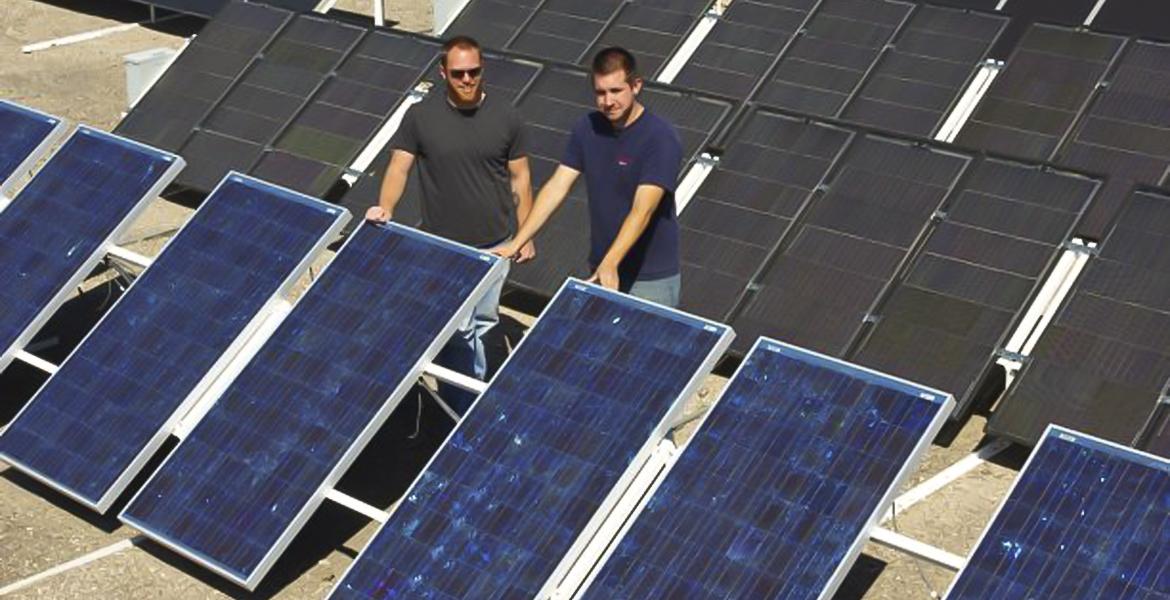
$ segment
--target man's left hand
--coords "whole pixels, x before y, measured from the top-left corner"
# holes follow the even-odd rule
[[[597,283],[606,288],[610,289],[617,290],[619,286],[619,277],[616,267],[609,266],[603,263],[587,281],[590,283]]]
[[[515,258],[515,262],[520,263],[528,262],[536,257],[536,250],[534,242],[530,240],[521,247]]]

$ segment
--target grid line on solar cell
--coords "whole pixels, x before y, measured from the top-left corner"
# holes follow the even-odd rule
[[[848,351],[861,333],[874,306],[894,280],[913,249],[931,226],[931,217],[941,208],[970,161],[969,157],[871,135],[856,139],[835,163],[824,185],[816,192],[750,283],[749,293],[734,307],[731,324],[748,336],[766,335],[836,356]]]
[[[811,599],[830,597],[864,544],[869,531],[944,422],[954,402],[947,395],[804,350],[760,338],[673,467],[669,469],[633,522],[603,561],[583,598],[766,598]]]
[[[61,119],[5,100],[0,100],[0,210],[4,201],[12,191],[17,180],[29,171],[33,166],[47,151],[51,145],[65,133],[66,125]]]
[[[1061,246],[1098,190],[1099,182],[1088,178],[990,158],[976,165],[908,268],[876,311],[879,319],[850,358],[854,361],[947,391],[958,399],[957,417],[965,412],[998,349],[1009,335],[1062,251]]]
[[[914,11],[893,42],[874,63],[867,76],[841,114],[845,119],[896,132],[926,137],[935,132],[958,99],[1006,25],[1008,20],[1001,16],[926,5],[921,5]]]
[[[15,352],[29,342],[35,331],[61,303],[71,288],[78,284],[99,261],[108,243],[123,231],[149,200],[153,200],[183,166],[182,158],[83,126],[76,130],[0,215],[0,301],[0,370],[10,362]]]
[[[613,504],[615,492],[630,482],[631,474],[666,432],[667,421],[713,365],[732,335],[729,328],[569,279],[490,384],[333,591],[331,597],[424,597],[473,598],[532,597],[551,583],[561,561],[595,525],[594,514]]]
[[[1118,37],[1045,25],[1033,25],[955,139],[958,144],[1036,160],[1050,160],[1127,42]]]
[[[223,182],[81,343],[0,436],[0,457],[93,509],[104,513],[170,433],[169,425],[202,394],[259,324],[264,306],[308,269],[308,261],[332,239],[348,216],[342,209],[234,174]]]
[[[504,48],[518,33],[523,26],[544,3],[544,0],[470,0],[456,18],[441,34],[447,38],[457,35],[468,35],[478,40],[483,46],[491,48]]]
[[[132,108],[115,129],[115,133],[170,151],[178,151],[196,127],[212,110],[233,84],[292,17],[291,13],[261,5],[242,2],[229,2],[182,51],[160,78]]]
[[[1146,422],[1155,401],[1170,373],[1170,274],[1164,250],[1168,241],[1163,227],[1170,225],[1170,199],[1163,192],[1136,190],[1128,197],[1112,228],[1086,266],[1039,339],[1023,369],[988,422],[988,431],[1028,445],[1036,443],[1049,421],[1121,443],[1132,444]]]
[[[1170,581],[1165,570],[1170,558],[1170,462],[1058,426],[1049,426],[966,563],[946,594],[947,599],[1003,598],[1010,600],[1028,598],[1170,598]]]
[[[259,351],[125,509],[121,518],[155,539],[249,589],[254,588],[318,504],[407,391],[505,266],[500,260],[459,245],[395,225],[366,225],[360,226]]]
[[[622,0],[544,0],[539,8],[508,43],[507,49],[555,61],[573,63],[583,60],[588,50],[626,2]]]
[[[636,55],[639,71],[648,79],[653,79],[671,56],[675,53],[682,41],[705,15],[712,4],[711,0],[696,0],[672,1],[625,2],[609,25],[592,45],[581,57],[580,63],[586,66],[600,49],[612,46],[624,47]]]

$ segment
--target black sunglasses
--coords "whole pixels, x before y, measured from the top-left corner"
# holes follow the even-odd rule
[[[449,69],[448,73],[450,77],[456,80],[462,80],[465,76],[469,76],[473,79],[477,79],[481,76],[483,69],[482,65],[474,68],[466,69]]]

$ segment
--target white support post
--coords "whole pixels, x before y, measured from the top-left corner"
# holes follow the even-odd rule
[[[1083,23],[1083,26],[1088,27],[1091,25],[1106,2],[1106,0],[1098,0],[1088,15]]]
[[[1071,250],[1075,255],[1075,260],[1050,302],[1031,336],[1024,344],[1021,350],[1021,354],[1028,355],[1033,350],[1041,335],[1068,294],[1085,267],[1093,251],[1097,246],[1097,242],[1087,242],[1079,238],[1072,240]]]
[[[339,491],[335,489],[329,489],[325,494],[325,498],[367,517],[381,524],[387,522],[389,518],[389,513],[381,510],[371,505]]]
[[[126,23],[40,42],[26,45],[21,47],[21,52],[26,54],[41,51],[55,47],[75,44],[135,29],[146,23],[160,22],[176,18],[184,15],[176,14],[157,19],[148,19],[132,23]]]
[[[895,499],[890,507],[878,523],[885,523],[976,468],[1008,448],[1012,444],[1004,440],[997,440],[991,442],[976,452],[968,455],[927,480],[912,488]]]
[[[871,541],[955,572],[960,571],[966,562],[965,558],[927,544],[893,531],[880,527],[875,527],[870,534]]]
[[[430,362],[424,369],[423,374],[432,376],[441,381],[455,386],[467,391],[477,394],[482,394],[487,388],[487,383],[474,378]]]
[[[116,259],[142,269],[149,267],[153,262],[154,259],[117,245],[111,244],[106,249],[106,254],[111,258]]]
[[[372,0],[373,7],[373,17],[375,26],[381,27],[385,25],[385,7],[384,0]]]
[[[327,13],[335,7],[337,0],[322,0],[313,10],[315,12],[323,14]]]
[[[662,83],[671,83],[689,60],[702,42],[711,32],[719,20],[719,13],[715,11],[710,11],[700,21],[685,41],[679,46],[679,50],[669,59],[655,81]]]
[[[346,174],[342,178],[352,186],[357,179],[358,174],[365,172],[376,159],[389,142],[400,125],[408,109],[424,99],[429,91],[429,87],[421,85],[409,93],[384,126],[377,133],[349,167]]]
[[[684,177],[677,189],[675,197],[677,215],[681,214],[705,180],[710,174],[718,163],[718,158],[703,152]]]
[[[1003,61],[988,60],[980,69],[951,112],[944,121],[943,125],[935,136],[935,140],[949,143],[953,142],[1003,67]]]
[[[59,366],[34,355],[25,350],[19,350],[14,354],[14,358],[32,366],[51,375],[57,372]]]

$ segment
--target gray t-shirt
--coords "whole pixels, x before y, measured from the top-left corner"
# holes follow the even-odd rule
[[[511,190],[508,161],[525,156],[523,125],[520,116],[505,99],[489,96],[474,110],[455,109],[441,89],[408,110],[390,145],[392,149],[403,150],[416,156],[415,174],[419,179],[422,194],[421,209],[423,230],[472,246],[486,246],[503,240],[512,234],[515,221],[515,208]]]

